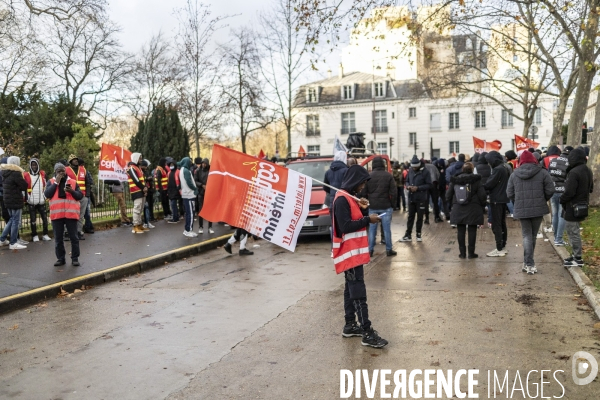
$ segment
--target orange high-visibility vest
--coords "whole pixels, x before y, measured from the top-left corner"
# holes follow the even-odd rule
[[[139,180],[143,187],[144,185],[145,187],[145,179],[143,174],[140,168],[136,165],[132,164],[130,168],[134,171]],[[130,192],[130,194],[133,194],[142,191],[137,185],[128,173],[128,180]]]
[[[28,195],[31,195],[32,191],[32,184],[31,174],[28,172],[24,172],[23,176],[28,185],[28,187],[27,191]],[[46,183],[46,179],[44,171],[40,171],[39,174],[41,182],[42,188],[44,188]]]
[[[512,166],[514,171],[517,167],[518,169],[518,160],[516,159],[512,160],[509,160],[508,163],[510,163]]]
[[[59,191],[57,187],[54,195],[50,201],[50,220],[62,219],[62,218],[79,220],[80,216],[80,202],[74,198],[70,193],[66,192],[66,199],[59,198]],[[77,182],[71,178],[67,178],[66,184],[70,184],[74,191]],[[51,185],[56,183],[55,177],[50,180]]]
[[[336,271],[339,274],[355,267],[369,263],[370,259],[369,253],[367,227],[363,228],[358,231],[342,235],[342,238],[337,237],[335,230],[335,216],[332,221],[333,235],[333,258]],[[339,190],[335,195],[334,202],[340,197],[345,197],[350,205],[351,215],[352,220],[358,220],[364,218],[361,210],[356,201],[345,191]]]
[[[86,170],[84,166],[79,166],[78,168],[78,172],[76,175],[75,172],[71,166],[70,166],[66,168],[66,173],[69,178],[76,180],[78,186],[79,186],[81,193],[82,191],[83,196],[86,196],[86,181],[85,183],[86,175]]]
[[[155,169],[155,176],[154,174],[155,182],[155,186],[157,190],[167,190],[168,182],[168,172],[164,171],[166,170],[159,166]],[[161,176],[160,181],[158,177],[158,172],[160,172]]]

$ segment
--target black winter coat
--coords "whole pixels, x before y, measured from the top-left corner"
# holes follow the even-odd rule
[[[573,205],[578,204],[589,204],[589,195],[593,190],[593,174],[586,164],[586,157],[584,149],[576,148],[569,153],[568,160],[569,166],[567,170],[567,177],[565,183],[565,190],[559,199],[563,207],[563,216],[565,220],[573,222],[583,220],[586,218],[575,218],[573,214]]]
[[[180,189],[180,184],[178,187],[176,180],[176,175],[179,174],[179,169],[175,168],[175,169],[169,171],[167,190],[167,193],[170,200],[174,200],[179,199],[181,198]]]
[[[496,151],[492,151],[487,154],[486,159],[488,163],[493,168],[490,176],[484,185],[485,190],[489,193],[490,203],[509,203],[509,199],[506,192],[507,187],[510,174],[508,169],[504,165],[504,158]]]
[[[206,157],[202,162],[206,164],[206,168],[198,167],[195,171],[193,175],[195,183],[198,189],[198,196],[203,198],[205,193],[204,187],[207,183],[208,178],[210,170],[209,160]]]
[[[491,175],[492,171],[492,169],[485,158],[485,157],[479,159],[479,161],[475,167],[476,167],[476,174],[481,176],[481,184],[484,185],[488,182],[487,181]]]
[[[28,186],[27,182],[23,179],[23,171],[19,166],[11,164],[2,164],[3,190],[3,196],[4,206],[8,209],[22,209],[24,206],[24,197],[23,192],[27,190]]]
[[[484,213],[487,196],[482,184],[482,179],[481,175],[462,173],[460,175],[454,176],[451,179],[448,191],[446,193],[446,200],[453,203],[450,218],[451,224],[458,225],[483,225],[484,221]],[[471,184],[471,194],[468,204],[459,204],[456,197],[454,189],[456,185],[466,185]]]
[[[418,187],[418,190],[415,192],[408,191],[408,198],[409,202],[414,203],[423,203],[428,201],[428,192],[431,188],[432,184],[430,174],[424,167],[422,163],[420,168],[417,172],[411,167],[407,175],[406,184],[407,187],[412,186]]]
[[[344,179],[345,174],[349,167],[344,162],[337,160],[339,161],[333,161],[331,165],[329,170],[326,171],[324,179],[324,183],[337,188],[340,188]],[[331,208],[331,204],[337,192],[324,185],[323,189],[327,193],[326,198],[326,202],[327,206]]]
[[[385,170],[385,164],[381,158],[375,158],[373,161],[373,170],[370,175],[371,179],[367,182],[366,189],[366,194],[370,204],[369,209],[380,210],[393,208],[396,202],[397,192],[397,187],[393,175]]]
[[[507,195],[514,203],[513,217],[517,219],[523,219],[539,217],[549,213],[548,203],[546,202],[554,195],[554,183],[548,171],[538,164],[527,163],[522,165],[514,171],[510,177],[507,187]]]

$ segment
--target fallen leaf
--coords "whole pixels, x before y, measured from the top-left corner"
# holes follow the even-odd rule
[[[80,289],[76,289],[75,288],[74,293],[80,293],[83,291]]]
[[[429,365],[432,366],[436,366],[434,367],[440,366],[440,362],[438,361],[434,362],[433,362]]]
[[[600,322],[599,322],[594,325],[594,329],[600,329]]]
[[[506,284],[500,283],[498,283],[497,286],[506,286]]]
[[[66,291],[61,287],[59,292],[58,297],[63,297],[68,295],[69,293]]]
[[[488,327],[488,328],[483,329],[487,332],[493,332],[493,329],[492,329]]]
[[[15,330],[19,328],[19,325],[17,324],[16,324],[11,327],[7,329],[9,330]]]
[[[439,341],[431,341],[427,344],[434,346],[439,344]]]

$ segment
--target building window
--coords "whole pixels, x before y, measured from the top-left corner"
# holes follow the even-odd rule
[[[475,128],[485,128],[486,126],[486,118],[485,111],[476,111],[475,114]]]
[[[414,146],[416,142],[417,138],[417,136],[416,132],[412,132],[410,133],[409,134],[409,144],[410,146]]]
[[[506,128],[513,127],[513,122],[512,109],[507,109],[509,110],[502,110],[501,122],[502,128]]]
[[[375,130],[373,130],[377,133],[387,133],[388,131],[387,120],[386,110],[376,110],[375,112],[374,110]]]
[[[433,113],[431,114],[430,115],[430,130],[434,131],[435,130],[441,130],[441,113]]]
[[[353,112],[346,112],[348,113],[343,113],[341,114],[342,118],[342,126],[341,133],[343,134],[347,134],[356,132],[355,121],[355,113]]]
[[[320,145],[308,145],[307,147],[307,151],[309,155],[318,156],[320,156]]]
[[[409,118],[416,118],[416,107],[410,107],[409,110]]]
[[[306,118],[306,126],[307,124],[306,136],[320,136],[319,116],[317,115],[307,115]]]
[[[388,146],[387,142],[378,142],[377,145],[377,150],[378,154],[385,155],[389,154],[388,153],[387,150],[387,146]]]
[[[453,112],[449,113],[449,129],[459,129],[459,113],[457,112]]]
[[[450,141],[449,144],[449,154],[453,154],[456,153],[456,154],[460,153],[459,142],[460,141]]]
[[[542,124],[542,110],[539,108],[537,108],[535,112],[534,119],[534,125],[539,126]]]
[[[345,100],[352,100],[353,98],[353,85],[344,85],[342,88],[342,99]]]
[[[383,82],[376,82],[373,87],[374,89],[374,97],[384,97],[384,86]]]
[[[308,88],[307,95],[307,102],[310,103],[314,103],[318,101],[317,98],[317,89],[313,87],[314,88]]]

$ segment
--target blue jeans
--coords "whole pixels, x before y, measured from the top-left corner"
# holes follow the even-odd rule
[[[5,241],[10,234],[10,244],[13,245],[17,242],[18,234],[19,227],[21,220],[22,209],[7,209],[9,214],[9,219],[1,236],[0,237],[0,241]]]
[[[508,204],[507,202],[507,207],[509,211],[509,212],[511,215],[514,214],[514,204],[511,200]]]
[[[551,197],[552,219],[552,224],[555,241],[559,243],[564,242],[563,237],[565,226],[566,221],[562,216],[562,207],[560,201],[561,193],[556,193]]]
[[[178,199],[171,199],[170,202],[172,214],[172,221],[174,222],[178,222],[179,220],[178,204]]]
[[[393,210],[391,207],[387,209],[369,209],[369,214],[379,214],[386,213],[382,218],[381,216],[384,233],[386,245],[386,250],[388,251],[392,250],[391,227],[392,214]],[[375,246],[377,229],[378,224],[370,224],[368,236],[369,244],[369,251],[373,251]]]
[[[184,198],[183,201],[185,213],[185,230],[189,232],[193,231],[194,215],[195,198],[190,199]]]

